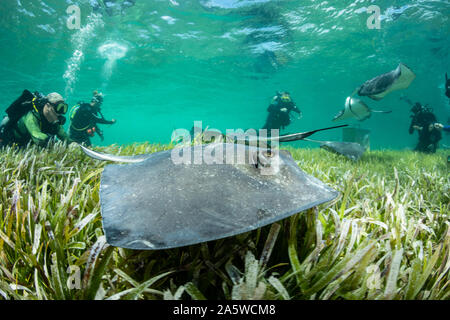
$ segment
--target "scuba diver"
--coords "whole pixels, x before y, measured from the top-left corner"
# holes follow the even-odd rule
[[[63,126],[67,119],[64,116],[67,111],[68,107],[61,95],[55,92],[51,93],[44,97],[39,92],[32,93],[28,90],[24,90],[21,96],[12,103],[6,111],[7,115],[4,118],[0,126],[0,146],[5,146],[11,144],[16,144],[22,147],[27,145],[30,142],[42,147],[47,146],[48,142],[56,137],[65,142],[72,142],[64,130]]]
[[[411,110],[413,114],[411,116],[412,120],[409,129],[409,133],[413,134],[414,130],[417,130],[419,134],[419,141],[417,145],[414,150],[427,153],[435,153],[439,142],[442,138],[440,126],[431,108],[423,106],[418,102],[414,104]]]
[[[104,124],[113,124],[117,122],[114,118],[110,121],[105,119],[101,111],[101,106],[103,102],[103,94],[97,91],[93,91],[93,96],[90,103],[80,102],[72,108],[70,117],[71,123],[69,131],[69,135],[71,139],[81,144],[83,143],[87,146],[91,146],[90,137],[93,137],[97,133],[103,142],[104,138],[102,131],[98,128],[97,123]]]
[[[277,92],[276,96],[273,99],[267,110],[269,114],[268,115],[265,123],[262,129],[266,129],[270,132],[271,129],[283,129],[291,123],[290,114],[293,111],[299,114],[299,118],[301,117],[302,113],[297,107],[291,98],[289,92]]]

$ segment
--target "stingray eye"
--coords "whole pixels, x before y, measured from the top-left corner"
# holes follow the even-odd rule
[[[271,163],[275,155],[276,154],[269,150],[264,150],[266,151],[262,151],[258,152],[256,165],[257,169],[258,167],[269,168],[271,165]]]
[[[272,158],[274,155],[274,153],[270,150],[265,151],[263,152],[264,156],[268,158]]]

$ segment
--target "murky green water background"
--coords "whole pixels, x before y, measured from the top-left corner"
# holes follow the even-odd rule
[[[408,135],[410,107],[399,98],[403,95],[433,107],[439,120],[446,124],[450,115],[450,104],[444,93],[444,73],[450,71],[449,47],[450,5],[448,1],[261,1],[213,0],[137,0],[134,6],[129,7],[119,0],[107,12],[103,9],[92,15],[96,0],[85,1],[37,0],[1,0],[0,5],[0,111],[4,110],[26,88],[47,93],[54,91],[61,92],[72,106],[79,100],[89,100],[94,89],[101,89],[105,95],[103,110],[106,117],[118,119],[116,125],[103,127],[106,141],[92,140],[96,145],[123,144],[146,141],[168,143],[175,128],[191,128],[195,120],[203,121],[203,125],[222,130],[229,128],[259,128],[264,124],[267,106],[277,90],[288,90],[303,113],[303,118],[293,123],[285,132],[305,131],[337,124],[330,120],[344,105],[345,99],[359,85],[370,78],[393,69],[401,62],[406,63],[418,76],[408,89],[392,93],[379,102],[363,98],[372,109],[393,109],[391,115],[375,114],[364,122],[353,121],[343,122],[371,130],[371,149],[389,148],[400,149],[414,147],[417,137]],[[67,7],[76,4],[81,9],[81,30],[70,30],[67,26]],[[381,29],[369,29],[367,7],[373,3],[381,8]],[[316,134],[315,139],[341,139],[341,130]],[[318,147],[313,143],[295,142],[298,147]],[[450,145],[449,136],[445,134],[441,144]]]

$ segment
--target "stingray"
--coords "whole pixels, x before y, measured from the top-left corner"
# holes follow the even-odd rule
[[[301,170],[288,151],[269,149],[234,143],[213,143],[205,145],[182,147],[146,155],[130,156],[109,155],[81,147],[87,155],[96,159],[128,163],[107,165],[102,174],[100,186],[101,212],[106,239],[109,244],[119,247],[142,250],[158,250],[185,246],[232,236],[259,228],[334,199],[340,194],[316,178],[307,174]],[[212,156],[215,160],[207,163],[206,155]],[[243,154],[245,161],[237,161]],[[297,138],[302,139],[302,134],[298,132]],[[195,162],[203,156],[203,161]],[[303,134],[307,136],[312,134],[308,132]]]
[[[364,147],[358,143],[352,142],[325,141],[321,141],[309,139],[303,139],[306,141],[320,143],[320,148],[336,154],[342,155],[351,160],[355,161],[359,160],[365,151]]]
[[[355,118],[360,121],[364,121],[370,117],[372,113],[391,113],[391,110],[381,111],[383,110],[375,110],[371,109],[362,101],[358,99],[350,97],[347,97],[344,109],[339,112],[333,119],[333,121],[344,120],[350,118]]]
[[[388,94],[393,91],[404,89],[408,88],[416,76],[412,70],[409,67],[402,63],[400,63],[396,69],[378,76],[372,79],[367,81],[360,86],[357,90],[358,96],[367,96],[375,100],[380,100]]]

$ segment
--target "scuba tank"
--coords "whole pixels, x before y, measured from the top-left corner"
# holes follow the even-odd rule
[[[74,122],[76,116],[82,105],[86,104],[80,100],[76,105],[74,105],[70,111],[70,118],[71,122],[70,126],[72,130],[74,130],[78,132],[86,132],[90,137],[94,136],[94,134],[95,130],[91,130],[94,128],[91,128],[89,124],[88,125],[81,128],[77,128],[74,124],[75,120]]]
[[[21,117],[22,117],[30,111],[34,109],[37,112],[41,112],[42,108],[45,104],[46,100],[44,96],[38,92],[32,93],[28,90],[24,90],[20,96],[6,109],[6,115],[3,119],[0,125],[0,140],[7,141],[11,138],[12,130],[15,126]]]
[[[22,94],[6,109],[6,115],[1,123],[0,128],[0,134],[4,134],[7,130],[15,125],[19,119],[35,107],[36,105],[41,106],[44,98],[40,93],[36,92],[33,94],[28,90],[24,90]]]
[[[6,112],[10,121],[15,123],[24,115],[29,112],[32,108],[32,102],[36,99],[43,99],[42,95],[37,92],[34,94],[28,90],[24,90],[21,96],[14,101],[6,110]]]
[[[15,100],[6,110],[7,115],[10,124],[15,124],[19,119],[30,111],[34,109],[38,112],[42,107],[45,103],[45,97],[38,92],[32,93],[28,90],[24,90],[20,97]]]

